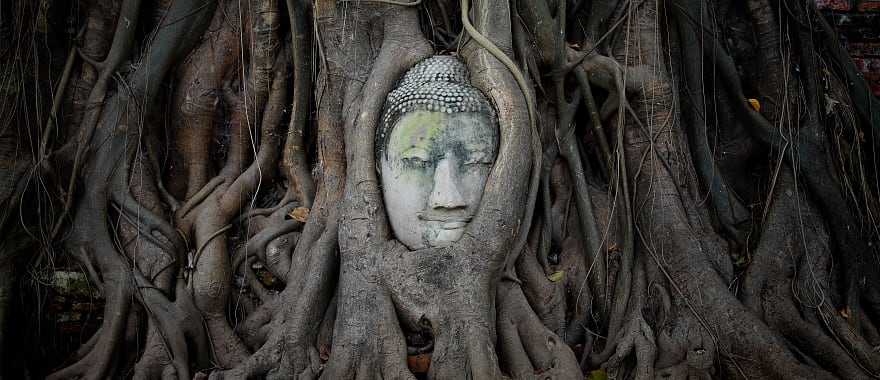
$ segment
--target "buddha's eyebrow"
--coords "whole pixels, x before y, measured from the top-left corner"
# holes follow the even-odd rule
[[[493,153],[497,148],[493,141],[485,141],[481,140],[476,142],[470,141],[466,142],[462,144],[468,152],[482,152],[488,154]]]
[[[464,149],[468,157],[468,158],[482,160],[493,159],[495,150],[491,147],[484,144],[467,144]]]
[[[422,149],[426,151],[430,151],[433,150],[433,144],[437,138],[431,137],[423,139],[410,143],[408,146],[401,150],[401,153],[410,149],[417,148]]]

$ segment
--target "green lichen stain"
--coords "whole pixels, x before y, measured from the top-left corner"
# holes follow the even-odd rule
[[[84,273],[69,271],[57,271],[53,273],[52,285],[59,294],[66,296],[72,297],[95,298],[99,295],[96,287],[89,282],[88,278]]]
[[[398,121],[398,125],[394,129],[394,135],[391,144],[395,150],[402,151],[411,147],[415,147],[422,148],[429,151],[434,140],[443,132],[445,123],[446,114],[435,111],[420,111],[422,110],[408,113]]]

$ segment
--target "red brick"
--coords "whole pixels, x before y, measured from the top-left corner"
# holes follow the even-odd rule
[[[847,0],[817,0],[817,8],[820,9],[825,10],[848,11],[852,9],[850,2]]]
[[[867,73],[876,73],[880,72],[880,58],[857,57],[853,57],[853,60],[857,68],[860,72]]]
[[[862,0],[858,5],[858,10],[861,11],[880,11],[880,1],[874,0]]]
[[[880,42],[852,42],[847,45],[847,49],[851,56],[857,57],[872,56],[876,56],[880,57]]]

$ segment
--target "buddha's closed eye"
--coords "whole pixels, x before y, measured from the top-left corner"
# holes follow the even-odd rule
[[[493,165],[494,161],[489,154],[483,153],[473,153],[468,159],[464,161],[464,165],[473,167],[474,166],[489,166]]]
[[[405,167],[414,168],[426,168],[432,165],[432,161],[428,153],[425,149],[415,147],[406,150],[401,154],[400,158],[403,162]]]

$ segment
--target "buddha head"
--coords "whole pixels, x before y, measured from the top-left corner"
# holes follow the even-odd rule
[[[476,88],[470,85],[466,66],[454,56],[433,56],[419,63],[407,72],[387,98],[376,138],[376,160],[381,179],[384,201],[391,227],[397,240],[413,250],[451,245],[462,237],[466,227],[478,210],[484,188],[498,150],[498,127],[494,109],[484,95]]]

